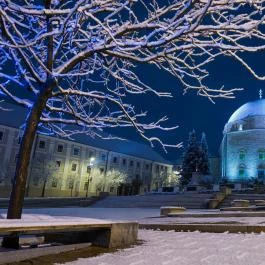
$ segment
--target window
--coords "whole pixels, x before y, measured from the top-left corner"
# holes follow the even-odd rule
[[[244,176],[245,172],[245,169],[241,168],[240,170],[239,168],[239,175],[240,177]]]
[[[122,163],[125,167],[127,161],[125,160],[127,159],[123,159],[122,162]]]
[[[79,156],[80,154],[80,148],[74,148],[73,153],[75,156]]]
[[[3,131],[0,131],[0,141],[4,140],[3,139]]]
[[[102,154],[101,157],[102,161],[105,161],[106,159],[106,154]]]
[[[85,191],[88,190],[88,182],[85,182],[84,185],[84,189]]]
[[[239,159],[241,160],[245,160],[246,156],[246,154],[245,150],[240,150],[239,155]]]
[[[56,165],[59,169],[61,165],[61,161],[59,160],[56,161]]]
[[[87,166],[87,173],[89,173],[90,175],[91,171],[91,166]]]
[[[113,163],[117,163],[117,159],[118,161],[117,157],[113,157]]]
[[[130,162],[130,166],[133,167],[134,165],[134,161],[131,160]]]
[[[52,188],[57,188],[57,183],[58,183],[56,179],[53,179],[52,184]]]
[[[89,153],[89,158],[94,157],[94,153],[95,152],[91,151]]]
[[[159,172],[159,165],[156,165],[156,172]]]
[[[145,166],[146,170],[149,170],[149,164],[146,164]]]
[[[39,148],[41,149],[45,149],[46,142],[42,140],[40,140],[39,143]]]
[[[265,151],[264,150],[260,150],[259,153],[259,160],[265,160]]]
[[[138,167],[136,168],[140,168],[140,162],[137,162],[136,166]]]
[[[61,144],[58,144],[57,147],[57,152],[62,153],[63,151],[63,147],[65,147]]]
[[[76,171],[77,167],[77,164],[73,163],[72,166],[72,171]]]
[[[258,170],[258,178],[260,179],[264,179],[265,175],[265,171],[262,169],[263,170]]]
[[[34,186],[38,186],[39,184],[39,179],[37,178],[33,178],[33,184]]]
[[[74,181],[72,180],[70,180],[68,184],[69,189],[73,189],[74,185]]]

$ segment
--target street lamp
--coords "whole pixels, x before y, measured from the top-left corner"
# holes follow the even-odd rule
[[[88,197],[88,193],[90,181],[92,181],[91,173],[91,169],[94,164],[95,158],[93,157],[91,157],[89,161],[89,165],[87,166],[88,176],[86,188],[86,198]]]

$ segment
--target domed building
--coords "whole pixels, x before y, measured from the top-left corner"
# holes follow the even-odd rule
[[[224,128],[224,135],[221,146],[222,164],[222,176],[226,178],[230,181],[239,182],[243,182],[257,177],[260,180],[265,180],[265,99],[260,99],[255,101],[246,103],[234,112],[228,121]]]

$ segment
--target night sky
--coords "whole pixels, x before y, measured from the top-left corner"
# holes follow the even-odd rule
[[[197,96],[195,91],[190,91],[183,96],[183,87],[177,79],[165,72],[154,67],[140,65],[138,69],[140,78],[155,89],[163,91],[170,91],[174,98],[159,98],[152,94],[129,97],[127,102],[135,105],[137,110],[149,111],[148,117],[148,121],[154,121],[164,115],[168,116],[169,120],[166,126],[180,125],[178,129],[168,132],[162,132],[158,131],[148,132],[148,135],[154,135],[160,137],[165,143],[172,144],[176,144],[182,142],[186,144],[189,132],[195,128],[199,140],[202,132],[206,132],[209,148],[210,155],[217,155],[222,137],[222,132],[225,124],[234,111],[246,102],[259,99],[259,89],[263,89],[265,99],[265,82],[256,79],[239,63],[230,58],[220,57],[209,65],[208,69],[210,73],[207,83],[209,87],[215,89],[219,88],[223,85],[227,88],[239,87],[244,88],[244,91],[236,92],[236,99],[215,99],[215,105],[204,97]],[[263,53],[249,54],[244,57],[256,71],[260,75],[265,74],[264,66],[265,58],[265,50]],[[119,129],[111,133],[137,141],[143,141],[133,129]],[[183,153],[183,149],[177,149],[169,148],[167,154],[158,146],[155,148],[166,158],[170,160],[176,160]]]
[[[263,89],[265,99],[265,81],[260,81],[256,79],[242,66],[237,62],[230,58],[221,57],[208,66],[210,74],[207,80],[209,87],[214,89],[219,88],[223,85],[227,88],[244,88],[243,91],[236,92],[236,99],[227,99],[219,98],[215,99],[215,104],[205,97],[197,96],[196,91],[191,90],[183,96],[183,87],[176,78],[162,70],[159,70],[154,67],[143,65],[139,66],[139,75],[141,79],[153,88],[159,91],[168,91],[172,93],[173,98],[161,98],[150,93],[145,95],[129,96],[126,102],[135,105],[137,111],[148,111],[148,115],[146,121],[154,121],[163,116],[167,116],[169,119],[165,126],[170,126],[179,125],[179,128],[172,131],[150,131],[146,133],[150,136],[157,136],[168,144],[175,144],[183,142],[184,147],[187,142],[189,132],[195,128],[198,140],[200,140],[202,131],[206,133],[210,155],[217,155],[222,138],[222,132],[225,124],[234,111],[246,102],[259,99],[259,90]],[[253,68],[260,75],[265,74],[264,66],[265,58],[265,52],[257,54],[250,54],[246,57]],[[159,144],[154,147],[160,154],[170,161],[175,162],[183,153],[183,148],[168,148],[166,154]],[[128,139],[148,144],[137,134],[133,128],[127,129],[115,129],[109,133],[124,137]]]
[[[154,88],[161,90],[168,90],[173,94],[174,98],[158,98],[152,95],[144,96],[139,101],[139,96],[131,101],[140,109],[145,110],[149,110],[149,116],[150,120],[166,115],[169,119],[168,125],[179,125],[180,127],[174,131],[166,132],[154,132],[152,133],[162,138],[164,142],[171,144],[182,142],[186,145],[189,131],[195,129],[199,140],[202,132],[206,133],[210,155],[217,155],[222,138],[222,132],[225,124],[234,111],[246,102],[259,99],[259,89],[263,89],[265,98],[265,82],[256,79],[242,66],[237,62],[230,58],[220,58],[208,66],[210,74],[207,83],[210,88],[218,88],[223,85],[227,88],[239,87],[245,89],[236,93],[236,99],[227,99],[219,98],[215,99],[215,104],[211,103],[207,98],[203,97],[197,96],[196,91],[191,91],[183,96],[183,88],[177,79],[162,71],[156,69],[144,67],[141,69],[142,77],[149,84]],[[261,75],[265,73],[264,69],[265,53],[251,54],[245,57],[256,72]],[[183,149],[169,149],[166,155],[158,146],[157,148],[168,160],[176,160],[183,153]],[[125,130],[117,132],[117,134],[139,141],[140,140],[132,130],[128,131]]]

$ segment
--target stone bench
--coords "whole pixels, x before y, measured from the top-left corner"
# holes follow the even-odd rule
[[[265,200],[254,200],[256,206],[265,206]]]
[[[0,221],[0,237],[7,236],[15,237],[28,235],[41,236],[45,239],[43,243],[55,243],[70,244],[90,242],[94,245],[109,248],[117,248],[127,246],[136,243],[138,231],[138,222],[114,222],[102,220],[92,219],[88,221],[70,221],[64,220],[56,221],[39,221],[35,222],[31,221],[11,220],[4,219]]]
[[[233,208],[234,207],[249,207],[249,200],[233,200],[231,204]]]
[[[160,208],[160,216],[167,216],[171,214],[174,214],[186,211],[186,208],[182,207],[170,206],[164,206]]]

